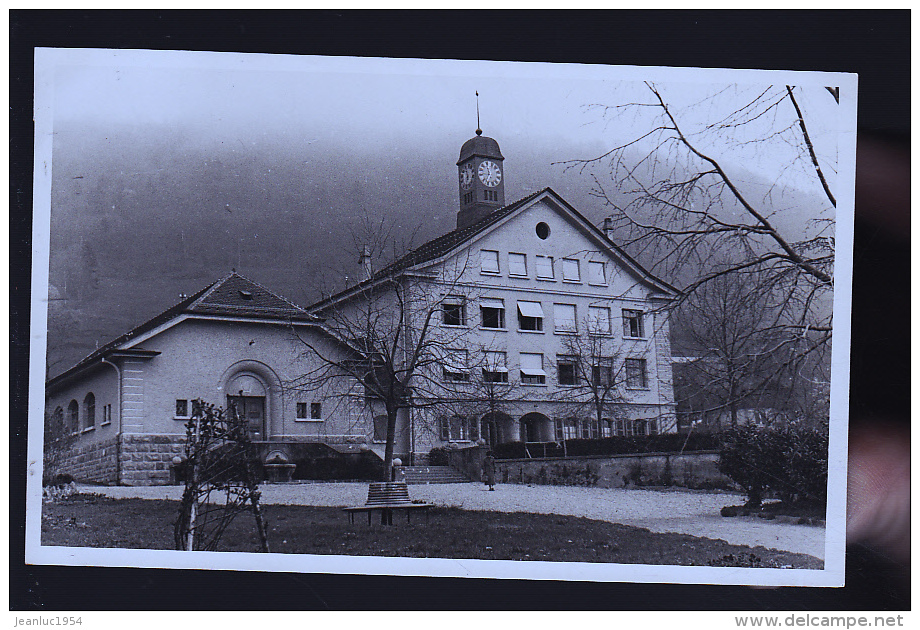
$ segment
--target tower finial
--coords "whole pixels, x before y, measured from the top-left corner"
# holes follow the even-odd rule
[[[476,96],[477,118],[477,128],[475,132],[477,136],[481,136],[482,132],[480,124],[479,99],[478,90],[475,92]]]

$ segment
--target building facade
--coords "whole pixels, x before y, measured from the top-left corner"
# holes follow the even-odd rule
[[[352,322],[340,335],[360,328],[358,321],[380,321],[380,314],[398,312],[399,327],[375,331],[380,338],[392,337],[398,328],[408,342],[401,350],[414,380],[405,384],[414,400],[401,409],[395,436],[395,455],[417,462],[436,446],[519,441],[535,445],[571,439],[677,431],[667,308],[676,291],[650,274],[555,192],[547,188],[506,206],[504,198],[504,159],[496,141],[478,134],[463,145],[458,163],[460,209],[455,230],[420,246],[349,289],[313,305],[309,311],[320,318]],[[380,404],[374,414],[373,449],[382,453],[387,418]]]
[[[278,450],[280,444],[328,444],[341,453],[360,452],[365,439],[361,399],[351,406],[349,397],[292,392],[286,384],[315,368],[300,339],[328,349],[328,353],[348,356],[350,349],[330,336],[317,321],[299,307],[234,272],[89,355],[77,365],[49,381],[46,388],[47,431],[59,436],[64,451],[56,468],[82,481],[112,484],[141,485],[169,483],[172,465],[183,456],[186,428],[198,399],[225,409],[236,408],[249,424],[251,438],[265,450]]]
[[[418,464],[436,447],[522,442],[539,452],[539,445],[572,439],[671,432],[677,431],[667,308],[676,290],[643,269],[600,230],[549,187],[507,205],[504,196],[504,160],[497,141],[478,133],[463,145],[457,165],[459,201],[456,229],[422,245],[375,273],[364,255],[365,281],[304,309],[234,272],[115,340],[46,384],[47,432],[64,437],[57,469],[84,481],[133,485],[169,483],[172,467],[183,454],[186,428],[196,399],[238,411],[248,420],[252,439],[267,453],[279,451],[291,458],[294,447],[319,446],[341,456],[385,456],[390,418],[395,418],[393,455]],[[400,399],[398,411],[388,414],[386,400],[367,388],[367,374],[390,358]]]

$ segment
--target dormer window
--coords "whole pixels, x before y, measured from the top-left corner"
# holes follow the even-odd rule
[[[241,299],[249,301],[253,300],[253,295],[252,291],[238,290],[239,296],[240,294]]]

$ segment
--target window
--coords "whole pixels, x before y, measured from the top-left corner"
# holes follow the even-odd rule
[[[466,314],[465,301],[462,297],[448,296],[442,304],[442,324],[448,326],[466,326]]]
[[[554,258],[549,256],[536,255],[536,270],[537,278],[550,280],[554,279]]]
[[[601,422],[601,437],[604,438],[613,437],[613,421],[605,418]]]
[[[107,404],[103,406],[103,411],[102,426],[110,424],[112,420],[112,408],[111,404]]]
[[[646,421],[647,427],[647,435],[655,435],[658,433],[657,428],[657,421],[654,419],[650,419]]]
[[[555,332],[560,333],[576,333],[576,309],[575,305],[569,304],[554,304],[553,310],[554,314],[554,324]]]
[[[566,418],[568,419],[556,420],[556,438],[558,441],[576,439],[577,435],[577,420],[574,418]]]
[[[464,204],[468,204],[472,202],[474,197],[474,195],[473,191],[468,192],[464,193],[463,198],[463,202]]]
[[[318,402],[312,402],[310,405],[310,418],[314,420],[318,420],[322,419],[322,404]]]
[[[549,236],[551,232],[550,228],[548,224],[544,222],[539,222],[536,226],[535,230],[538,237],[542,240],[546,240]]]
[[[521,377],[521,383],[530,385],[541,384],[545,384],[546,374],[543,368],[543,355],[538,353],[520,353]]]
[[[588,280],[589,284],[600,285],[605,285],[607,284],[605,272],[605,262],[588,261]]]
[[[467,418],[459,416],[454,416],[449,418],[445,417],[440,418],[439,422],[440,428],[440,437],[442,441],[470,441],[477,440],[479,436],[478,426],[474,418]]]
[[[644,338],[643,312],[638,310],[623,309],[622,313],[623,317],[623,336],[633,338]]]
[[[495,351],[485,351],[485,365],[482,369],[484,382],[489,383],[508,383],[508,371],[506,361],[506,353]]]
[[[387,438],[387,433],[388,419],[387,415],[379,415],[374,417],[373,422],[374,431],[373,436],[373,442],[378,443],[385,443]]]
[[[191,401],[192,409],[192,416],[201,416],[202,414],[201,402],[200,399],[195,399]]]
[[[188,399],[177,399],[175,409],[175,417],[180,418],[188,418],[189,414]]]
[[[625,360],[626,380],[626,388],[641,389],[647,388],[647,383],[646,360],[642,359],[631,358]]]
[[[613,378],[612,359],[607,357],[599,357],[595,359],[595,363],[592,367],[592,382],[595,387],[610,387],[614,382]]]
[[[557,357],[557,380],[560,385],[573,386],[578,384],[577,358],[573,356],[563,356],[561,355]]]
[[[572,282],[580,282],[580,276],[579,261],[575,259],[568,259],[564,258],[562,261],[562,267],[563,281]]]
[[[526,254],[514,253],[509,253],[509,275],[512,276],[527,277],[528,274],[527,269]]]
[[[481,315],[481,325],[484,328],[497,329],[505,329],[505,311],[504,302],[500,300],[490,299],[484,299],[480,301]]]
[[[492,250],[481,250],[481,273],[486,274],[491,274],[495,275],[500,273],[499,260],[499,252]]]
[[[588,318],[589,332],[593,334],[602,335],[609,335],[611,330],[610,323],[610,309],[606,307],[601,307],[589,306]]]
[[[581,437],[587,439],[593,439],[597,437],[596,429],[596,425],[594,421],[584,417],[581,421]]]
[[[95,395],[91,392],[86,395],[84,402],[84,429],[91,429],[95,427]]]
[[[543,313],[541,304],[539,302],[521,301],[517,301],[518,311],[518,321],[520,330],[531,331],[543,331]]]
[[[468,365],[468,354],[466,350],[446,350],[443,359],[443,377],[445,381],[458,382],[465,382],[469,380]]]
[[[484,190],[484,200],[489,201],[498,201],[498,196],[497,191],[491,190]]]
[[[307,402],[296,402],[296,420],[305,420],[308,418],[307,413]]]
[[[68,416],[67,431],[70,433],[74,433],[78,432],[80,427],[79,420],[79,405],[76,400],[72,400],[69,404],[68,409]]]

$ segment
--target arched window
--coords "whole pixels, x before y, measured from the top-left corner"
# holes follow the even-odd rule
[[[64,412],[62,407],[58,406],[51,416],[46,432],[45,439],[48,441],[58,439],[67,433],[64,424]]]
[[[69,404],[68,409],[67,425],[66,428],[68,433],[75,433],[79,431],[79,405],[76,400],[72,400]]]
[[[387,415],[379,415],[373,418],[374,427],[373,441],[379,443],[386,442],[387,436],[387,427],[388,419]]]
[[[85,396],[83,407],[84,407],[84,428],[93,428],[95,425],[95,395],[91,392]]]

